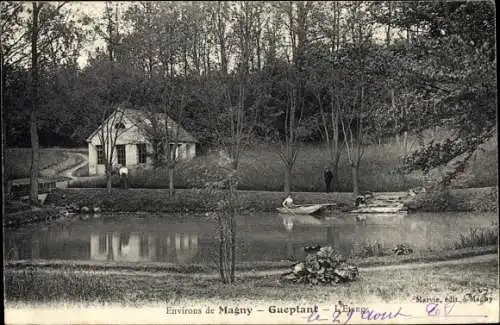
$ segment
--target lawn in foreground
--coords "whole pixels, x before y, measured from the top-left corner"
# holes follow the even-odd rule
[[[498,261],[491,261],[443,266],[429,266],[418,268],[407,268],[361,269],[359,279],[355,282],[329,286],[315,286],[283,283],[278,275],[242,278],[234,285],[224,285],[217,280],[193,276],[178,276],[172,275],[158,276],[153,273],[149,275],[123,275],[62,270],[62,272],[44,272],[33,267],[20,272],[7,269],[5,273],[6,297],[6,304],[74,303],[83,304],[108,303],[116,303],[128,306],[138,306],[161,302],[173,304],[187,304],[197,301],[215,302],[226,301],[282,301],[297,303],[313,302],[318,304],[335,302],[340,299],[354,303],[362,303],[367,301],[394,302],[415,302],[416,296],[444,297],[451,295],[462,297],[467,293],[478,294],[480,290],[487,290],[494,300],[498,300]]]

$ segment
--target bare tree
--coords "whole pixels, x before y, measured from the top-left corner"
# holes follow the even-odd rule
[[[340,132],[339,126],[341,117],[341,105],[340,100],[341,96],[335,93],[335,88],[332,86],[329,87],[330,99],[330,107],[329,111],[326,111],[320,99],[319,104],[324,137],[326,141],[333,174],[334,178],[333,188],[337,190],[338,169],[341,152],[341,145],[339,136]]]
[[[229,6],[230,6],[229,2],[221,1],[217,1],[212,4],[210,10],[212,25],[212,32],[214,36],[215,41],[218,47],[220,67],[220,71],[221,71],[223,75],[227,75],[228,71],[228,67],[230,47],[228,26],[229,22]]]
[[[33,1],[32,6],[32,15],[31,38],[31,101],[30,124],[30,134],[32,153],[30,175],[30,200],[32,204],[38,204],[38,182],[39,160],[39,142],[38,135],[37,118],[36,114],[38,97],[38,62],[39,56],[38,51],[39,19],[40,11],[43,5]]]
[[[285,167],[284,184],[284,191],[287,196],[291,193],[291,185],[292,171],[296,161],[297,156],[296,135],[297,131],[296,122],[296,112],[297,98],[295,85],[289,85],[288,90],[289,105],[285,110],[285,117],[284,121],[285,131],[284,138],[281,144],[280,158]]]
[[[105,162],[106,186],[108,193],[111,191],[112,185],[112,179],[113,167],[115,159],[116,144],[120,136],[127,131],[130,127],[126,127],[124,123],[124,111],[119,107],[107,117],[110,110],[107,108],[103,110],[102,114],[101,125],[97,133],[97,135],[102,147]]]
[[[364,86],[361,85],[359,101],[359,105],[355,105],[350,112],[346,112],[341,120],[342,131],[348,159],[350,164],[353,184],[353,193],[358,196],[359,193],[359,186],[358,182],[359,168],[364,151],[363,140],[364,132],[365,132],[363,123],[364,115]],[[353,128],[355,128],[355,132],[353,132]]]
[[[37,114],[39,97],[39,61],[41,54],[57,37],[62,37],[61,33],[51,33],[51,25],[55,24],[56,19],[59,15],[61,9],[65,3],[61,3],[54,7],[50,4],[33,2],[32,4],[31,21],[29,22],[30,38],[31,48],[30,46],[31,60],[31,91],[30,100],[31,104],[30,119],[30,137],[32,152],[30,174],[30,202],[33,204],[38,204],[38,183],[39,161],[39,149],[38,126]]]

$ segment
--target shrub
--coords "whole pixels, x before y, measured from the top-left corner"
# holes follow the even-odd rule
[[[359,274],[357,267],[346,263],[345,259],[330,246],[322,247],[318,246],[304,248],[307,254],[304,261],[296,264],[292,267],[292,271],[282,275],[283,280],[294,283],[319,284],[331,284],[352,281],[354,281]]]
[[[494,245],[498,244],[498,228],[496,227],[494,228],[473,228],[469,229],[469,233],[465,235],[464,234],[460,234],[458,241],[456,241],[454,245],[455,249],[479,247]]]
[[[367,243],[359,244],[355,245],[351,254],[351,256],[356,257],[362,258],[378,256],[385,256],[390,254],[388,251],[381,243],[377,242],[372,242],[374,243]]]
[[[413,249],[411,248],[406,244],[397,244],[392,250],[395,255],[408,255],[413,253]]]

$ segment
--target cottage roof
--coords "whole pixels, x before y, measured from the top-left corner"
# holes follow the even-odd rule
[[[141,125],[142,123],[150,121],[151,114],[154,114],[155,119],[160,121],[164,121],[166,114],[164,113],[153,113],[135,109],[123,109],[119,108],[123,113],[124,118],[129,120],[132,124],[137,125]],[[181,126],[179,124],[179,133],[178,142],[198,142],[198,140],[189,133]],[[177,131],[177,123],[168,116],[167,117],[167,124]],[[87,138],[87,142],[89,142],[93,136],[97,133],[101,126],[100,126]],[[117,113],[115,111],[113,114]]]

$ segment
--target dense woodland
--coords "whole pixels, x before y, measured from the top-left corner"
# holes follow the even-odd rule
[[[7,146],[83,146],[86,138],[110,112],[120,105],[141,109],[165,111],[199,139],[202,147],[215,146],[229,139],[232,146],[253,141],[270,141],[283,144],[283,162],[292,165],[296,155],[294,144],[300,142],[327,142],[333,161],[338,160],[340,146],[345,146],[353,166],[360,163],[362,145],[407,132],[418,134],[422,130],[438,125],[457,129],[456,135],[440,147],[431,144],[410,157],[412,165],[421,168],[431,168],[476,147],[494,132],[496,125],[496,81],[495,6],[491,1],[404,2],[382,1],[331,2],[301,1],[282,2],[264,1],[210,2],[106,2],[101,16],[95,19],[78,12],[71,2],[26,2],[2,1],[1,6],[2,122]],[[96,39],[104,40],[105,46],[91,53],[85,66],[80,67],[76,61]]]

